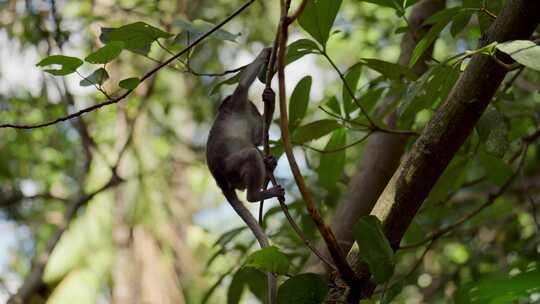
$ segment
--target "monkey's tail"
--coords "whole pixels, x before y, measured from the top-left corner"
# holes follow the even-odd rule
[[[230,204],[236,212],[248,226],[255,236],[259,243],[261,248],[267,247],[270,245],[267,237],[259,224],[248,209],[244,205],[242,201],[237,197],[236,192],[232,189],[223,190],[224,195]]]
[[[261,248],[267,247],[270,245],[267,237],[259,224],[255,218],[251,213],[244,205],[242,201],[238,198],[234,189],[227,188],[223,188],[224,195],[229,203],[236,212],[242,219],[250,229],[255,236],[259,243]],[[268,295],[270,304],[277,304],[277,285],[275,276],[270,272],[267,273],[268,285]]]

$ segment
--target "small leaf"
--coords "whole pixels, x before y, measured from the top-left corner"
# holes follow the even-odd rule
[[[527,67],[535,70],[540,72],[540,46],[536,45],[533,41],[525,40],[515,40],[496,45],[497,49],[511,56],[514,60],[523,65]]]
[[[214,27],[216,25],[209,22],[202,20],[198,19],[191,22],[181,19],[177,19],[173,21],[173,25],[180,27],[183,31],[174,38],[174,44],[187,45],[192,42],[199,38]],[[236,42],[236,40],[240,35],[240,33],[234,34],[226,31],[222,29],[218,29],[209,36],[209,37],[221,40],[226,41]]]
[[[299,39],[290,44],[287,48],[286,59],[286,63],[287,65],[299,59],[308,54],[318,53],[318,48],[317,44],[313,41],[308,39]]]
[[[134,78],[129,78],[121,80],[119,84],[120,87],[125,89],[132,90],[136,88],[139,84],[140,83],[140,79],[136,77],[132,77]]]
[[[340,125],[337,121],[329,119],[323,119],[298,127],[293,134],[292,138],[295,144],[302,144],[309,141],[319,138],[329,133],[335,129],[340,127]]]
[[[397,80],[403,77],[409,80],[413,81],[417,79],[417,75],[413,72],[408,67],[398,64],[375,59],[362,58],[361,61],[367,65],[370,68],[380,73],[388,78],[393,80]]]
[[[299,81],[294,90],[290,98],[289,109],[290,117],[290,127],[293,131],[300,123],[306,114],[308,106],[310,95],[310,91],[312,83],[312,76],[306,76]]]
[[[296,275],[286,281],[279,287],[278,294],[278,304],[318,304],[323,302],[328,292],[328,283],[319,275],[311,273],[306,273],[304,274]]]
[[[398,10],[396,9],[402,10],[412,5],[418,1],[418,0],[399,1],[395,0],[359,0],[362,2],[366,2],[375,4],[380,6],[392,8]]]
[[[395,265],[393,251],[388,240],[385,236],[383,232],[381,223],[377,217],[371,215],[361,217],[359,221],[353,226],[353,234],[359,246],[359,255],[368,265],[374,277],[375,282],[379,283],[383,283],[390,279],[393,273]]]
[[[336,17],[342,2],[342,0],[313,0],[309,1],[302,13],[298,19],[300,26],[305,30],[323,46],[325,46]]]
[[[340,114],[341,116],[341,108],[339,102],[335,96],[332,96],[326,103],[326,104],[331,111],[337,114]]]
[[[58,65],[62,66],[58,69],[44,69],[44,71],[53,75],[57,76],[61,76],[70,74],[76,71],[76,69],[82,65],[83,61],[79,58],[75,57],[60,55],[52,55],[43,59],[35,65],[41,67],[51,65]]]
[[[481,117],[476,127],[481,141],[485,144],[486,152],[498,158],[502,158],[509,147],[510,143],[508,139],[509,128],[504,118],[503,114],[499,112],[496,108],[490,105],[485,111]]]
[[[324,150],[331,151],[336,149],[339,151],[333,152],[328,152],[321,155],[319,167],[318,169],[319,179],[322,185],[329,189],[335,188],[345,166],[346,150],[342,148],[346,145],[346,132],[344,128],[340,128],[333,131],[333,133]]]
[[[124,47],[124,42],[120,41],[112,41],[89,55],[85,59],[85,61],[96,64],[104,64],[109,62],[119,56],[121,52]]]
[[[345,80],[351,90],[353,94],[355,94],[361,73],[362,65],[361,63],[357,63],[348,69],[345,75]],[[354,108],[353,104],[353,100],[344,83],[342,89],[342,98],[344,106],[345,112],[348,114],[352,112]]]
[[[100,40],[104,43],[109,43],[113,41],[121,41],[125,43],[124,48],[134,51],[147,48],[155,40],[161,38],[168,38],[172,36],[172,34],[163,31],[144,22],[137,22],[129,24],[116,28],[102,28],[102,33],[100,36]]]
[[[245,289],[246,284],[252,293],[264,303],[267,296],[267,292],[266,275],[256,269],[245,267],[238,270],[234,275],[232,279],[231,283],[227,292],[227,304],[235,304],[239,303],[244,289]]]
[[[219,92],[220,87],[226,84],[230,85],[236,83],[238,83],[240,76],[241,72],[239,72],[229,78],[228,78],[219,82],[211,89],[210,94],[211,95],[213,95]]]
[[[100,68],[96,70],[91,74],[84,79],[80,81],[80,85],[86,87],[84,86],[100,85],[104,82],[109,79],[109,76],[107,72],[104,68]]]
[[[241,226],[236,228],[226,231],[219,236],[219,237],[213,245],[214,246],[215,246],[219,245],[223,247],[225,246],[237,236],[239,236],[237,235],[248,228],[245,226]]]

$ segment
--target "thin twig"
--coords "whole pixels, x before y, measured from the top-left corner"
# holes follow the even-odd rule
[[[117,103],[125,98],[133,92],[132,88],[116,98],[108,100],[104,102],[93,105],[68,115],[46,122],[35,124],[21,124],[23,125],[9,123],[0,125],[0,128],[30,129],[45,127],[80,116],[86,113],[91,112],[106,106]],[[141,83],[150,77],[158,71],[172,62],[187,52],[203,40],[222,27],[252,4],[256,0],[249,0],[229,16],[222,21],[207,32],[202,35],[181,51],[164,62],[158,65],[149,71],[140,78]]]

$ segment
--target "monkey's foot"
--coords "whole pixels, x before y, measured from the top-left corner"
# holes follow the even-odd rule
[[[265,156],[263,160],[265,164],[267,170],[271,172],[275,171],[274,170],[277,166],[277,162],[276,158],[272,155],[267,155],[269,156]]]
[[[265,88],[263,92],[262,97],[263,102],[275,102],[275,92],[270,88]]]

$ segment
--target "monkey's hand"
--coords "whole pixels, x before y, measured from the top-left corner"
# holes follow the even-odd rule
[[[275,171],[274,170],[277,166],[277,161],[275,157],[271,155],[269,155],[264,157],[264,161],[267,171],[271,172]]]
[[[273,104],[275,101],[275,95],[274,91],[270,88],[265,88],[264,92],[263,90],[262,99],[264,103],[269,102]]]
[[[277,185],[267,190],[265,190],[272,194],[272,197],[276,197],[279,199],[285,200],[284,199],[285,195],[285,191],[281,185]]]

